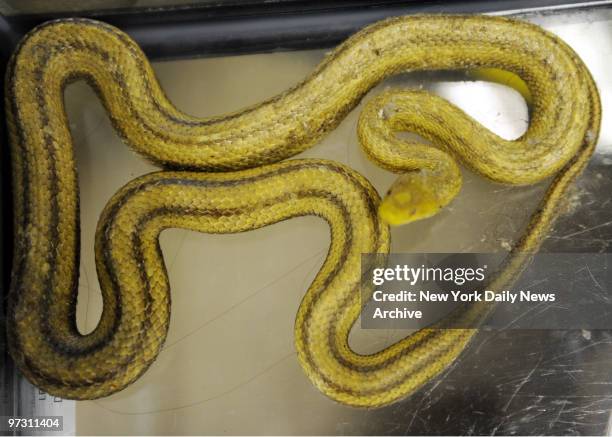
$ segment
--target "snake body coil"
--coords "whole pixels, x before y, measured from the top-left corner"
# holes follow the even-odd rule
[[[453,154],[474,170],[495,181],[514,184],[533,183],[556,173],[552,184],[497,280],[505,281],[520,270],[525,253],[535,251],[552,222],[567,188],[585,166],[597,141],[600,119],[599,97],[589,73],[573,51],[556,37],[528,23],[490,17],[416,16],[389,20],[366,28],[342,44],[300,85],[259,105],[226,116],[198,119],[180,112],[167,100],[141,50],[128,36],[107,24],[86,20],[62,20],[42,25],[26,36],[12,58],[7,77],[6,103],[12,151],[15,245],[8,315],[9,349],[18,367],[32,382],[53,395],[85,400],[110,395],[136,380],[155,359],[164,341],[170,313],[168,281],[157,238],[163,228],[181,227],[212,233],[242,232],[304,214],[319,215],[329,223],[332,237],[328,257],[304,298],[296,317],[295,340],[299,360],[310,380],[329,397],[349,405],[375,407],[393,402],[416,390],[439,373],[460,354],[475,330],[424,329],[374,355],[358,355],[348,346],[348,334],[359,313],[360,253],[389,251],[388,229],[377,213],[379,198],[368,182],[347,167],[321,160],[302,160],[271,164],[306,150],[337,125],[376,83],[398,71],[498,68],[520,75],[532,93],[530,129],[516,142],[500,139],[444,100],[421,92],[386,93],[367,104],[359,122],[359,137],[368,155],[380,165],[401,175],[379,210],[387,222],[400,223],[432,215],[455,196],[462,182]],[[63,104],[64,86],[77,79],[86,79],[98,93],[121,137],[134,149],[165,168],[229,173],[182,171],[154,173],[132,181],[111,199],[100,220],[96,237],[96,260],[104,301],[102,318],[94,331],[84,336],[76,329],[75,314],[79,259],[78,189],[72,141]],[[442,148],[398,140],[396,131],[414,131]],[[458,316],[478,322],[487,312],[476,305]]]

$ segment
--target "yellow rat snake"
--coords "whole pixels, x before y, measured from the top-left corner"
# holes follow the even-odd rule
[[[511,184],[530,184],[555,175],[545,196],[495,281],[508,281],[522,268],[526,253],[535,252],[553,220],[570,183],[581,173],[594,149],[600,126],[600,102],[593,80],[578,56],[557,37],[529,23],[485,16],[412,16],[392,19],[369,26],[335,49],[308,78],[293,88],[258,105],[231,114],[201,119],[182,113],[168,101],[142,51],[127,35],[107,24],[78,18],[45,23],[25,36],[11,59],[6,82],[6,107],[11,146],[15,236],[7,331],[11,355],[24,376],[43,390],[63,398],[90,399],[110,395],[135,381],[154,361],[164,341],[170,316],[170,288],[158,240],[161,231],[175,226],[210,233],[231,233],[251,230],[297,216],[318,215],[330,225],[331,241],[327,258],[302,300],[295,323],[295,344],[299,361],[312,383],[333,400],[353,406],[379,407],[407,396],[444,370],[463,350],[476,329],[424,329],[371,356],[358,354],[349,347],[348,334],[360,312],[360,254],[389,252],[389,223],[399,224],[433,215],[453,198],[462,184],[456,159],[490,180]],[[524,136],[511,142],[498,137],[443,99],[418,91],[386,92],[371,100],[362,112],[358,127],[359,139],[371,160],[400,176],[382,202],[369,182],[346,166],[323,160],[284,160],[312,146],[337,125],[374,85],[394,73],[427,70],[472,70],[490,67],[519,75],[531,93],[531,121]],[[111,199],[100,218],[96,238],[96,263],[103,296],[103,314],[95,330],[85,336],[78,332],[75,319],[79,258],[79,202],[73,145],[62,97],[65,86],[82,78],[96,90],[120,136],[135,150],[167,170],[134,179]],[[488,311],[473,305],[452,316],[478,323]],[[398,139],[398,131],[413,131],[439,147]]]

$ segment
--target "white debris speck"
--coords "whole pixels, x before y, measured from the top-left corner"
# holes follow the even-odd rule
[[[500,242],[500,246],[504,249],[508,251],[509,251],[513,248],[512,247],[510,243],[509,240],[505,239],[502,239]]]
[[[588,130],[585,136],[588,142],[593,141],[595,139],[595,135],[593,131],[592,130]]]
[[[591,331],[589,330],[583,329],[582,331],[582,335],[584,339],[589,340],[591,340]]]

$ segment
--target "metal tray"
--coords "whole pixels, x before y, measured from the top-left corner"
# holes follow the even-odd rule
[[[164,232],[161,242],[169,271],[173,294],[172,322],[165,349],[146,375],[126,390],[106,399],[77,403],[44,397],[15,373],[6,357],[2,369],[3,414],[25,414],[39,411],[62,411],[66,433],[123,435],[140,434],[494,434],[608,434],[612,397],[612,373],[608,369],[612,354],[611,331],[509,331],[481,332],[462,356],[449,370],[410,398],[383,409],[363,411],[334,404],[312,387],[302,372],[293,352],[293,319],[301,297],[323,259],[328,241],[326,225],[313,218],[301,218],[242,235],[213,236],[178,230]],[[592,71],[601,93],[604,115],[598,151],[571,196],[572,203],[543,246],[546,251],[611,252],[612,222],[609,195],[612,189],[612,131],[608,109],[611,101],[612,9],[601,1],[579,6],[544,1],[536,10],[514,10],[535,2],[380,2],[378,10],[352,2],[352,6],[285,10],[285,16],[267,13],[267,20],[257,15],[263,33],[254,32],[245,23],[257,23],[254,15],[225,12],[228,23],[207,26],[204,15],[188,21],[198,37],[181,46],[188,36],[177,17],[186,11],[180,7],[170,14],[168,27],[156,36],[150,32],[160,11],[144,11],[131,23],[124,11],[87,14],[111,21],[129,31],[155,60],[199,55],[199,59],[154,62],[154,68],[173,103],[190,113],[205,116],[235,110],[285,90],[309,73],[327,52],[320,49],[287,52],[283,50],[331,46],[366,23],[390,15],[418,11],[470,11],[469,6],[530,20],[558,34],[578,52]],[[101,303],[93,261],[93,233],[98,215],[109,197],[128,180],[154,169],[120,143],[93,91],[80,83],[67,89],[66,103],[75,139],[80,176],[83,238],[78,320],[80,329],[93,329]],[[465,186],[458,200],[437,217],[393,231],[393,250],[418,252],[505,251],[512,244],[547,183],[521,189],[494,185],[464,170]],[[527,108],[518,93],[500,85],[467,81],[462,73],[401,74],[375,88],[366,99],[387,87],[425,87],[454,102],[493,131],[510,138],[519,136],[527,126]],[[301,156],[324,157],[347,163],[371,180],[382,193],[395,177],[375,167],[361,154],[355,134],[357,107],[328,138]],[[407,332],[354,330],[351,341],[359,351],[375,351]],[[6,17],[6,53],[25,28],[54,14]],[[5,220],[4,257],[10,252],[10,230]],[[291,19],[312,24],[308,38]],[[165,31],[177,39],[156,45]],[[237,37],[223,47],[223,34]],[[3,212],[10,212],[10,204],[4,195]],[[204,7],[196,9],[201,14],[215,15]],[[254,39],[239,35],[249,28]],[[297,8],[296,2],[285,2],[284,8]],[[2,182],[7,189],[6,159]],[[329,32],[330,23],[342,23]],[[272,50],[277,53],[245,54]]]

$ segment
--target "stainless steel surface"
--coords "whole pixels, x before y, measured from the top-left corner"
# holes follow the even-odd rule
[[[258,0],[52,0],[0,0],[0,15],[25,15],[32,14],[97,12],[102,10],[167,9],[201,7],[250,6],[257,5]],[[574,0],[574,4],[570,1],[560,1],[561,5],[551,6],[556,1],[551,1],[548,6],[541,4],[547,1],[536,3],[535,0],[531,6],[528,1],[518,2],[524,6],[520,11],[508,11],[508,2],[499,2],[500,6],[491,8],[497,10],[504,7],[507,11],[502,13],[524,12],[526,10],[540,9],[544,10],[572,8],[578,4],[582,6],[603,4],[607,0]],[[300,0],[259,0],[260,6],[269,5],[275,6],[284,3],[299,3]],[[408,0],[402,5],[399,1],[395,5],[404,7],[429,8],[425,1],[420,3]],[[489,10],[489,6],[485,0],[479,6],[478,1],[471,5],[467,4],[467,8],[474,7],[478,10]],[[329,6],[322,2],[311,2],[310,7],[315,6],[322,8]],[[433,8],[446,7],[438,2]],[[453,11],[453,6],[449,7]]]
[[[315,218],[300,218],[241,235],[214,236],[179,230],[166,231],[160,239],[172,286],[173,311],[169,336],[161,356],[138,382],[110,398],[76,404],[77,430],[83,434],[587,434],[606,434],[612,405],[612,333],[607,331],[532,331],[482,332],[454,366],[418,393],[397,404],[378,410],[358,410],[333,403],[313,388],[299,367],[293,348],[293,320],[301,297],[323,260],[329,240],[326,224]],[[612,9],[600,7],[587,10],[524,15],[527,19],[556,33],[578,51],[593,73],[602,95],[604,115],[598,153],[568,200],[566,212],[545,245],[545,250],[570,251],[611,251],[612,223],[609,194],[612,189],[612,81],[609,74],[612,62]],[[81,186],[82,256],[78,325],[85,332],[93,329],[100,314],[101,302],[93,258],[93,237],[100,210],[115,191],[134,177],[155,169],[120,143],[94,93],[82,83],[68,88],[66,102],[77,150]],[[179,108],[196,115],[213,115],[235,110],[281,92],[307,75],[325,55],[324,50],[167,62],[153,65],[168,95]],[[439,216],[392,231],[394,252],[508,251],[547,185],[519,188],[495,185],[464,170],[465,184],[460,196]],[[466,81],[462,73],[403,74],[383,83],[365,99],[388,87],[424,87],[454,102],[486,126],[506,138],[516,138],[527,128],[528,109],[518,93],[501,85]],[[371,164],[360,151],[355,132],[358,107],[320,144],[301,156],[324,157],[347,163],[368,177],[383,194],[395,177]],[[360,352],[376,351],[407,332],[355,329],[350,340]]]
[[[77,12],[118,9],[139,8],[161,8],[184,7],[198,5],[204,5],[224,3],[223,0],[116,0],[55,0],[51,1],[47,0],[2,0],[0,3],[0,14],[7,15],[36,14],[66,12]],[[240,2],[230,0],[230,2],[235,4]]]

